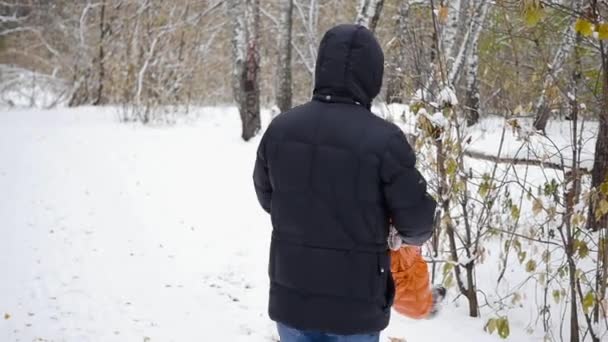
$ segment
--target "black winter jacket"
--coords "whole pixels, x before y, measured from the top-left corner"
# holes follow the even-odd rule
[[[271,122],[260,143],[254,173],[254,183],[260,204],[271,216],[273,227],[269,266],[269,273],[271,281],[269,311],[271,319],[299,329],[338,334],[353,334],[377,332],[385,328],[389,321],[394,291],[387,248],[390,219],[407,243],[419,245],[430,238],[436,203],[426,192],[426,182],[415,168],[415,154],[398,127],[372,114],[369,109],[382,84],[383,56],[380,46],[370,31],[359,25],[340,25],[327,32],[321,42],[316,67],[314,97],[312,101],[281,114]]]

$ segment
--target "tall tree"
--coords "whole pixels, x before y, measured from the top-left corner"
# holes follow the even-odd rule
[[[394,36],[388,52],[390,57],[387,69],[387,82],[386,99],[387,103],[399,103],[403,101],[404,93],[404,70],[407,58],[407,54],[410,49],[407,38],[409,14],[410,10],[410,0],[403,0],[399,6],[396,21]]]
[[[602,76],[601,107],[599,115],[599,129],[595,148],[594,161],[592,173],[592,186],[598,193],[597,198],[590,205],[590,213],[588,221],[593,230],[599,231],[600,242],[598,259],[598,270],[596,280],[596,290],[598,294],[594,310],[594,321],[597,323],[600,319],[600,303],[606,303],[608,280],[608,212],[601,213],[601,203],[608,201],[608,194],[605,189],[605,184],[608,184],[608,45],[604,40],[600,40],[599,45],[601,62]],[[598,21],[599,13],[598,3],[594,0],[592,7],[596,21]],[[606,315],[605,308],[603,314]]]
[[[278,82],[277,80],[278,86],[276,98],[277,105],[282,112],[286,111],[292,107],[292,34],[293,20],[292,16],[293,10],[293,0],[281,0],[280,16],[278,66]]]
[[[547,92],[551,85],[555,83],[563,69],[564,65],[571,53],[574,45],[575,35],[574,29],[573,29],[576,18],[575,16],[571,16],[568,20],[567,25],[563,32],[561,41],[556,50],[552,60],[548,67],[548,69],[543,82],[541,93],[535,105],[535,120],[533,125],[536,130],[544,132],[549,119],[551,110],[547,102]],[[573,3],[573,10],[578,11],[583,1],[579,0],[575,0]]]
[[[232,25],[233,78],[232,82],[233,94],[238,106],[242,124],[242,137],[246,142],[256,135],[261,128],[260,109],[259,66],[259,53],[258,49],[259,33],[259,0],[249,0],[243,1],[231,0],[227,2],[229,15]]]
[[[104,65],[105,56],[104,45],[107,33],[109,32],[108,26],[106,23],[106,0],[102,0],[100,5],[99,32],[98,54],[97,59],[98,68],[97,72],[98,74],[96,94],[96,98],[93,103],[95,105],[100,105],[106,102],[104,95],[105,63]]]
[[[479,58],[479,36],[483,25],[487,16],[489,5],[489,1],[483,1],[481,5],[477,8],[472,22],[473,26],[474,34],[470,36],[471,40],[469,44],[468,52],[465,63],[466,69],[466,78],[465,113],[468,127],[475,124],[479,121],[480,97],[478,76]]]
[[[383,6],[385,0],[360,0],[357,17],[356,18],[355,23],[364,26],[368,28],[373,32],[377,26]]]
[[[439,19],[441,23],[446,23],[442,31],[441,39],[443,55],[446,60],[446,65],[449,66],[455,56],[454,55],[454,48],[459,42],[462,37],[462,32],[466,27],[466,20],[460,20],[462,19],[460,14],[467,9],[468,0],[450,0],[443,4],[442,5],[439,10]]]

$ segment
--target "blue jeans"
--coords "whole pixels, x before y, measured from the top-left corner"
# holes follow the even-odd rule
[[[379,342],[380,332],[376,333],[355,335],[340,335],[328,334],[319,332],[303,331],[287,326],[281,323],[277,323],[279,336],[280,336],[280,342]]]

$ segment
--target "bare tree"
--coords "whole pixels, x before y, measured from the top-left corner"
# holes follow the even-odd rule
[[[480,97],[478,76],[479,60],[479,38],[481,30],[487,16],[489,6],[487,1],[484,1],[477,9],[472,21],[474,34],[470,36],[470,40],[465,65],[466,63],[466,78],[465,113],[466,119],[468,127],[475,124],[479,121],[480,113]]]
[[[94,105],[98,105],[106,103],[106,99],[103,93],[104,89],[105,73],[105,66],[104,62],[105,56],[104,46],[106,38],[109,32],[109,26],[106,22],[106,0],[102,0],[101,5],[99,17],[99,34],[98,53],[97,60],[98,68],[97,91],[96,98],[93,103]]]
[[[409,14],[410,10],[410,0],[403,0],[399,6],[397,15],[394,35],[391,41],[390,47],[388,51],[389,55],[389,62],[387,68],[387,82],[386,99],[387,103],[402,102],[404,95],[404,75],[407,58],[407,54],[410,49],[407,38]]]
[[[232,0],[227,2],[230,20],[232,21],[232,47],[234,64],[233,71],[233,93],[238,106],[242,124],[242,137],[246,142],[257,134],[261,127],[260,112],[260,99],[258,74],[259,70],[258,36],[259,32],[259,0],[250,0],[244,1]]]
[[[286,111],[291,108],[292,104],[292,32],[293,20],[292,16],[293,8],[293,0],[281,0],[279,36],[278,70],[277,74],[278,82],[278,86],[276,98],[277,105],[282,112]]]
[[[460,20],[463,19],[461,15],[463,11],[466,12],[469,0],[452,0],[446,2],[441,8],[442,11],[447,11],[447,17],[439,19],[443,22],[445,20],[445,25],[441,33],[441,39],[443,55],[446,60],[446,65],[449,67],[453,61],[454,57],[454,47],[458,45],[462,38],[462,32],[466,29],[468,20]]]

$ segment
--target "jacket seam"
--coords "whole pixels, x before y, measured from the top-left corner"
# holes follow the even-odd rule
[[[357,27],[355,31],[353,33],[350,40],[346,56],[346,60],[343,77],[345,89],[346,91],[348,88],[349,81],[347,78],[349,74],[348,70],[350,70],[351,66],[351,58],[353,47],[355,40],[356,37],[361,27]]]

